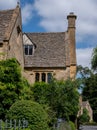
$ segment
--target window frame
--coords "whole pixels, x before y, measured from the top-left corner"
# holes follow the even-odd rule
[[[43,72],[41,75],[41,80],[42,82],[46,82],[46,73]]]
[[[36,72],[38,73],[35,73],[35,82],[39,82],[40,80],[40,73]]]
[[[33,45],[26,45],[28,44],[24,45],[24,54],[27,55],[33,55]]]
[[[48,73],[47,74],[47,83],[50,83],[52,79],[52,73],[50,72]]]

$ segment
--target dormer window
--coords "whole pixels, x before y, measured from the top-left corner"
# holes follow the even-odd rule
[[[33,45],[24,45],[24,51],[25,55],[32,55],[33,53]]]

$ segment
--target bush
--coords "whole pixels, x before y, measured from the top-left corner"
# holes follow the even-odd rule
[[[43,109],[41,105],[35,102],[33,102],[29,100],[22,100],[20,101],[15,102],[12,106],[11,106],[9,111],[7,115],[7,118],[14,119],[21,119],[26,118],[24,119],[28,120],[28,122],[30,130],[49,130],[48,125],[48,116],[47,114]]]
[[[71,129],[72,130],[76,130],[74,123],[71,121],[69,121],[69,122]]]
[[[79,123],[81,124],[89,122],[90,118],[88,114],[88,113],[87,109],[83,109],[83,113],[80,117],[79,115]]]
[[[32,92],[30,88],[31,88],[31,86],[26,79],[23,78],[21,74],[21,70],[19,65],[16,59],[12,58],[14,59],[9,59],[2,61],[0,61],[0,118],[1,116],[3,120],[5,120],[5,116],[7,112],[14,102],[15,102],[20,99],[30,99],[30,101],[33,97],[33,96]]]

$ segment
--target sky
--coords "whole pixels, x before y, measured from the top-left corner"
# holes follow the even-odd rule
[[[20,2],[20,5],[22,13],[23,32],[62,32],[66,31],[68,26],[67,23],[67,15],[71,12],[75,12],[73,13],[77,16],[76,25],[76,50],[77,60],[77,64],[86,67],[86,66],[90,67],[91,60],[93,49],[94,48],[97,46],[97,0],[4,0],[0,0],[0,10],[11,9],[16,7],[18,1]]]

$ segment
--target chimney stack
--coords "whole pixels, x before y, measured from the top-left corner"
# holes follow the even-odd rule
[[[75,21],[77,17],[76,14],[75,16],[73,12],[72,12],[67,16],[68,22],[68,29],[71,28],[75,28]]]
[[[76,43],[75,32],[75,28],[76,30],[75,24],[77,16],[73,14],[75,13],[71,12],[67,17],[68,21],[68,29],[67,33],[68,31],[69,41],[69,48],[70,52],[69,50],[70,62],[70,76],[71,78],[75,77],[76,74],[73,73],[76,72]]]

